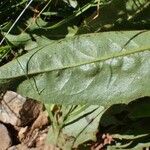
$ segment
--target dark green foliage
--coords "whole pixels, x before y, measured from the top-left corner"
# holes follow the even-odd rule
[[[114,140],[111,145],[107,146],[107,150],[120,149],[141,149],[149,146],[150,132],[150,62],[150,0],[44,0],[33,0],[27,9],[25,9],[29,2],[28,0],[21,0],[19,1],[11,0],[0,1],[0,67],[0,91],[12,90],[21,93],[21,94],[44,102],[49,114],[52,124],[49,133],[48,142],[54,144],[65,150],[80,146],[82,148],[88,149],[94,141],[99,140],[98,134],[110,133]]]

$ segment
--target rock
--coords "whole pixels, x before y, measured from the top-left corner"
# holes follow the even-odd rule
[[[45,139],[46,137],[45,132],[47,135],[48,131],[48,126],[46,130],[45,129],[41,129],[44,127],[49,124],[48,115],[47,111],[41,111],[39,115],[35,121],[33,123],[31,127],[25,126],[27,127],[22,127],[19,132],[18,135],[18,139],[19,137],[20,142],[25,144],[29,146],[27,147],[32,147],[32,145],[37,145],[37,141],[38,141],[38,145],[43,145],[41,144]]]
[[[10,150],[60,150],[58,149],[45,149],[45,147],[41,146],[43,147],[35,147],[31,148],[27,147],[28,146],[23,144],[20,144],[13,146],[7,149]]]
[[[0,123],[0,150],[5,150],[10,147],[12,143],[9,133],[7,129],[4,125]]]
[[[49,128],[48,126],[45,130],[40,131],[36,140],[36,147],[42,147],[46,144],[45,143],[47,136]]]
[[[7,91],[3,97],[3,98],[0,105],[0,121],[4,123],[9,123],[14,126],[25,126],[36,119],[41,111],[42,111],[43,107],[44,106],[37,101],[31,99],[27,99],[16,93],[11,91]]]
[[[22,141],[25,139],[28,131],[28,126],[24,127],[23,127],[19,130],[18,135],[19,140]]]
[[[4,95],[1,100],[0,107],[0,122],[2,122],[6,124],[8,124],[16,131],[15,134],[16,138],[12,140],[18,141],[21,144],[11,146],[10,143],[7,149],[10,150],[41,150],[45,149],[50,150],[56,148],[54,147],[45,147],[45,142],[47,135],[50,123],[49,121],[49,117],[47,111],[45,111],[44,106],[39,102],[31,99],[25,98],[20,95],[16,93],[11,91],[7,91]],[[10,128],[10,133],[13,138],[14,133]],[[0,150],[4,150],[6,149],[1,149],[1,142],[2,140],[0,138]]]
[[[29,149],[26,145],[20,144],[18,145],[16,145],[9,148],[8,150],[29,150]]]
[[[40,112],[40,113],[38,117],[34,122],[31,128],[31,133],[34,129],[39,128],[40,129],[44,126],[49,124],[48,115],[47,111],[44,111]]]

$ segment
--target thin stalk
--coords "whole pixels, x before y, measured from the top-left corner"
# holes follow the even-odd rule
[[[92,5],[97,2],[99,2],[99,0],[92,0],[91,2],[85,5],[80,9],[75,12],[71,15],[65,19],[64,19],[61,21],[49,27],[40,27],[43,29],[53,29],[59,27],[64,24],[71,21],[72,20],[76,17],[78,16],[89,9],[89,8],[94,6]]]
[[[1,46],[2,44],[5,39],[5,38],[10,32],[16,24],[26,10],[32,2],[34,0],[31,0],[26,6],[17,18],[8,31],[3,38],[0,43]]]

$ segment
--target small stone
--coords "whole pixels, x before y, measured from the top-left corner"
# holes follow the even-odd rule
[[[25,126],[36,119],[43,108],[43,105],[41,104],[37,101],[31,99],[27,99],[16,93],[12,91],[7,91],[4,96],[1,102],[0,107],[0,121],[4,123],[8,123],[14,126]]]
[[[29,150],[29,149],[26,145],[20,144],[18,145],[16,145],[9,148],[8,150]]]
[[[18,137],[21,142],[24,138],[25,139],[28,129],[28,126],[24,127],[22,127],[18,133]]]
[[[39,134],[36,140],[36,147],[42,147],[46,144],[45,143],[47,136],[49,128],[48,126],[47,128],[39,132]]]
[[[0,150],[4,150],[8,149],[11,145],[12,143],[9,133],[7,129],[4,125],[0,123]]]
[[[42,127],[49,124],[48,115],[47,111],[44,111],[40,112],[40,113],[38,117],[34,122],[31,128],[32,131],[37,128],[41,129]]]
[[[33,144],[34,146],[36,142],[37,144],[37,137],[38,139],[40,142],[41,143],[42,143],[41,140],[42,142],[45,138],[45,134],[44,136],[42,132],[45,131],[42,128],[47,125],[49,124],[48,115],[47,111],[41,111],[39,115],[35,121],[33,123],[31,127],[21,128],[18,134],[18,137],[21,142],[29,146],[30,148]],[[48,133],[48,131],[45,132]]]
[[[8,149],[9,150],[45,150],[42,148],[32,148],[26,147],[28,146],[23,144],[20,144],[13,146]]]

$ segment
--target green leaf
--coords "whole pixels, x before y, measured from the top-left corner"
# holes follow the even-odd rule
[[[5,65],[0,68],[0,88],[2,89],[7,88],[15,90],[21,94],[47,103],[74,104],[83,104],[87,103],[92,104],[99,104],[103,106],[108,106],[119,103],[127,103],[135,99],[146,96],[150,96],[150,68],[149,70],[150,62],[150,45],[149,41],[150,35],[150,31],[129,31],[127,32],[109,32],[94,34],[83,35],[65,39],[60,41],[48,44],[43,48],[34,50],[11,62]]]
[[[63,1],[72,7],[75,8],[77,7],[78,3],[76,0],[63,0]]]
[[[123,141],[122,139],[121,143],[116,141],[116,144],[115,145],[111,145],[107,147],[107,150],[118,150],[116,149],[123,150],[140,150],[145,148],[149,148],[150,144],[149,140],[150,136],[148,134],[147,138],[145,135],[145,137],[143,136],[142,138],[142,136],[134,140],[126,140],[126,143],[125,141],[123,145]]]
[[[126,29],[133,28],[134,25],[134,30],[136,27],[134,22],[134,24],[128,21],[131,21],[135,19],[143,10],[149,6],[150,6],[150,1],[148,0],[136,0],[138,1],[130,0],[121,0],[123,1],[117,0],[112,0],[111,3],[106,4],[108,5],[103,5],[97,10],[89,17],[85,19],[83,24],[82,25],[79,29],[78,34],[88,33],[95,32],[110,30],[114,30],[114,27],[116,31],[117,30],[121,27],[123,27],[120,29],[128,28]],[[145,14],[141,17],[143,18],[138,18],[139,23],[146,16],[150,17],[150,15],[149,14]],[[148,21],[148,20],[149,19],[145,20]],[[131,26],[132,24],[132,28]]]
[[[8,53],[9,52],[11,51],[11,47],[9,46],[1,46],[0,49],[0,63],[1,61]]]
[[[101,106],[92,105],[92,106],[78,106],[72,111],[69,112],[67,116],[66,115],[63,123],[62,121],[62,125],[59,121],[58,125],[53,125],[55,126],[53,128],[51,127],[49,131],[48,136],[47,142],[50,144],[58,145],[59,147],[60,148],[64,150],[69,150],[75,147],[77,147],[81,144],[88,141],[96,141],[96,132],[97,134],[100,119],[105,109]],[[67,109],[68,111],[68,107],[65,106],[64,109],[65,107],[64,111],[62,108],[62,115]],[[62,120],[60,116],[60,118],[56,120]],[[59,124],[60,128],[56,128]],[[80,113],[79,110],[82,110]],[[67,123],[66,121],[67,119]],[[54,120],[53,123],[54,124]]]
[[[150,142],[145,143],[141,142],[134,147],[128,148],[130,147],[126,148],[121,148],[118,146],[109,146],[108,145],[107,150],[140,150],[145,149],[150,147]]]
[[[14,35],[10,34],[6,35],[6,39],[13,45],[17,47],[18,46],[24,46],[25,50],[30,50],[40,47],[44,46],[48,43],[51,44],[49,43],[54,41],[53,40],[49,40],[49,39],[43,36],[39,36],[34,34],[32,34],[32,36],[28,34],[23,32],[24,33],[22,33],[18,35]]]
[[[142,98],[137,101],[136,101],[132,103],[128,106],[129,110],[129,114],[127,115],[132,119],[137,119],[146,117],[150,117],[150,97],[144,97],[146,98]]]

